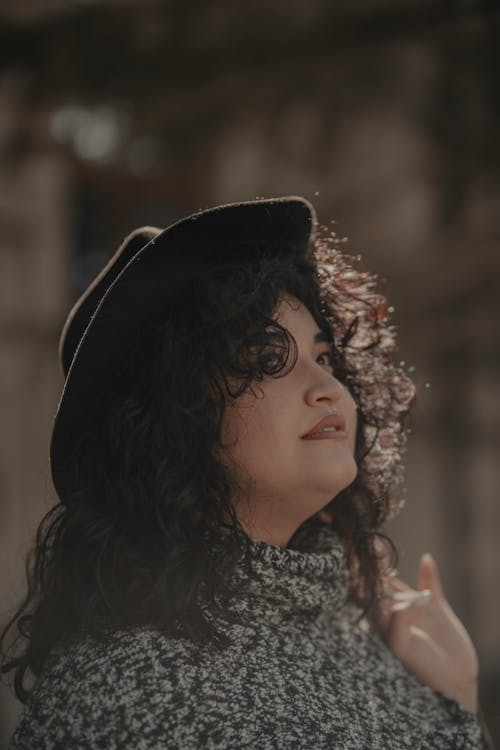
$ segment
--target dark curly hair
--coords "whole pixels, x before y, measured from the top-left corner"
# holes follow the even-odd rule
[[[2,633],[3,672],[14,671],[14,688],[20,701],[28,701],[27,677],[38,676],[51,649],[62,640],[90,635],[104,639],[112,630],[150,625],[167,634],[225,647],[230,642],[211,616],[230,616],[223,605],[231,595],[230,576],[238,562],[251,570],[250,539],[238,522],[231,500],[238,482],[216,456],[226,404],[249,390],[254,392],[263,377],[282,377],[295,365],[296,347],[292,335],[272,318],[283,292],[291,293],[307,306],[320,329],[332,337],[335,376],[348,387],[359,409],[356,445],[357,478],[322,510],[301,524],[287,546],[311,550],[320,528],[329,523],[344,541],[351,573],[350,593],[364,615],[375,616],[381,580],[374,539],[386,540],[394,565],[398,554],[382,526],[401,506],[392,496],[400,480],[401,459],[406,443],[405,419],[414,398],[414,386],[402,368],[390,363],[395,346],[395,333],[386,299],[376,289],[375,277],[357,268],[355,260],[341,253],[337,241],[331,236],[318,239],[310,259],[286,261],[264,255],[257,260],[216,265],[199,274],[168,316],[151,322],[135,348],[126,353],[91,431],[81,436],[77,457],[79,488],[56,504],[40,523],[34,548],[27,557],[28,594]]]

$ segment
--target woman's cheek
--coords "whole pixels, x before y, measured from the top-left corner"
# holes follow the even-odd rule
[[[352,425],[350,432],[351,432],[350,438],[352,450],[354,455],[356,441],[357,429],[358,422],[357,411],[357,405],[353,398],[349,392],[349,408],[351,425]]]

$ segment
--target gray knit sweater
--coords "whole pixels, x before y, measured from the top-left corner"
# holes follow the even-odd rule
[[[10,747],[25,750],[240,750],[310,749],[347,750],[471,750],[487,748],[477,718],[456,702],[416,682],[365,621],[355,625],[356,608],[347,599],[347,569],[343,545],[333,532],[327,531],[318,550],[311,553],[253,541],[254,577],[250,579],[239,568],[236,575],[241,584],[240,593],[230,606],[244,615],[244,625],[224,624],[234,644],[223,653],[197,646],[186,639],[165,638],[150,628],[117,633],[107,646],[89,639],[52,654],[15,731]]]

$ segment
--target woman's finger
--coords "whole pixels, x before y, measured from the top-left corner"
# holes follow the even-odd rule
[[[418,593],[404,582],[404,581],[396,576],[392,577],[386,577],[384,581],[384,589],[385,593],[389,596],[393,596],[396,592],[407,592]]]
[[[444,595],[441,584],[437,565],[434,559],[430,553],[425,553],[421,558],[419,566],[418,577],[418,589],[421,590],[430,589],[437,599],[444,598]]]
[[[385,641],[387,638],[393,614],[392,611],[392,600],[388,597],[384,596],[383,598],[379,599],[377,611],[377,622],[379,630]]]

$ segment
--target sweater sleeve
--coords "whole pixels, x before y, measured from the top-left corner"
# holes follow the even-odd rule
[[[456,736],[456,750],[495,750],[494,744],[484,719],[484,716],[480,707],[477,715],[473,714],[458,702],[439,692],[435,691],[440,701],[445,708],[452,719],[457,729]]]

